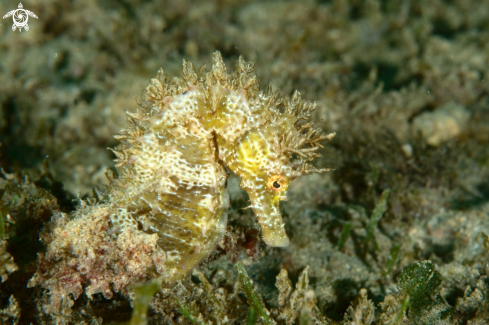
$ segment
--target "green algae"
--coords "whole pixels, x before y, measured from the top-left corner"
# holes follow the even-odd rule
[[[135,297],[133,310],[130,322],[130,325],[144,325],[148,324],[148,316],[147,316],[149,304],[154,295],[160,290],[161,286],[161,281],[157,280],[153,280],[145,283],[140,284],[135,287]]]
[[[375,250],[378,250],[378,246],[374,238],[374,233],[377,227],[378,223],[386,211],[387,207],[388,200],[391,190],[387,189],[382,192],[380,199],[374,209],[367,225],[367,232],[366,236],[364,240],[364,256],[366,255],[368,250],[370,241],[373,239],[374,241],[374,246]]]
[[[4,217],[2,212],[0,212],[0,239],[5,239],[6,237],[5,228],[5,224]]]
[[[439,271],[436,270],[434,264],[430,261],[423,261],[411,265],[407,267],[399,274],[397,287],[409,297],[409,315],[410,319],[415,320],[415,324],[434,324],[432,323],[446,318],[451,315],[452,309],[440,295],[436,290],[438,286],[442,283],[442,277]],[[403,306],[406,304],[403,301]]]
[[[256,312],[261,318],[264,324],[270,325],[276,323],[269,317],[269,312],[266,308],[262,298],[260,294],[256,292],[252,281],[249,277],[241,261],[235,264],[235,268],[238,273],[238,278],[244,290],[247,297],[249,303]]]
[[[352,223],[350,222],[346,222],[343,224],[343,228],[341,233],[340,238],[338,242],[338,250],[342,250],[342,249],[346,242],[350,233],[351,227],[352,227]]]

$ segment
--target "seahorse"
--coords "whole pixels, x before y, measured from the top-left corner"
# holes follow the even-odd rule
[[[183,61],[182,77],[167,81],[163,69],[159,70],[156,78],[152,78],[137,100],[139,107],[136,112],[126,112],[131,127],[114,136],[123,142],[114,151],[119,178],[112,178],[106,201],[113,207],[110,219],[113,227],[119,231],[131,228],[160,236],[158,244],[166,253],[166,268],[174,271],[168,281],[178,279],[187,274],[212,252],[225,231],[229,201],[226,185],[228,170],[240,177],[240,185],[248,194],[265,243],[270,246],[283,247],[289,245],[278,203],[286,198],[286,191],[292,181],[302,175],[329,170],[315,168],[308,163],[321,156],[317,152],[323,140],[331,140],[335,134],[324,134],[311,126],[310,118],[316,104],[302,100],[299,92],[295,91],[291,97],[282,98],[269,86],[266,91],[260,91],[253,64],[239,57],[233,73],[228,74],[220,53],[215,51],[211,70],[207,73],[204,66],[195,73],[191,62]]]

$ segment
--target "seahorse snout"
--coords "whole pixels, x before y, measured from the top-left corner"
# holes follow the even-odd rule
[[[279,207],[279,202],[281,198],[275,194],[264,191],[259,195],[250,194],[251,206],[257,218],[258,223],[262,231],[263,239],[267,245],[275,247],[285,247],[289,245],[290,241],[286,233],[281,213]]]

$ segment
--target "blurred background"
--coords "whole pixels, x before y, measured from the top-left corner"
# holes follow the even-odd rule
[[[489,229],[489,74],[489,0],[392,0],[202,1],[26,0],[22,7],[38,16],[28,18],[29,31],[12,31],[12,17],[0,20],[0,167],[7,173],[25,175],[54,195],[63,211],[73,210],[72,198],[92,196],[92,187],[106,184],[105,169],[114,169],[113,154],[105,148],[118,145],[111,136],[127,126],[124,110],[134,111],[137,105],[135,99],[161,66],[168,76],[179,76],[183,58],[192,61],[196,67],[210,65],[212,52],[220,50],[230,72],[239,55],[253,62],[262,88],[270,84],[284,96],[290,96],[296,88],[306,100],[317,101],[316,126],[338,135],[320,151],[324,157],[315,163],[317,167],[332,167],[333,172],[300,178],[292,185],[283,209],[293,244],[287,249],[264,249],[263,254],[270,259],[251,265],[250,274],[264,293],[273,292],[275,277],[284,266],[295,279],[306,265],[310,265],[315,278],[314,287],[320,308],[330,318],[339,321],[361,288],[365,287],[375,303],[381,302],[387,294],[396,291],[396,277],[403,268],[418,261],[431,259],[445,278],[443,296],[465,321],[479,316],[482,304],[464,310],[457,301],[469,296],[482,277],[487,275],[487,250],[482,232]],[[371,214],[385,189],[391,190],[386,212],[376,228],[376,248],[367,255],[363,247]],[[246,205],[246,196],[231,178],[231,221],[249,226],[254,223],[253,215],[240,209]],[[1,0],[0,16],[18,7],[18,1]],[[1,301],[6,304],[8,296],[4,294]],[[347,227],[346,240],[340,239]],[[272,294],[265,299],[277,298]]]

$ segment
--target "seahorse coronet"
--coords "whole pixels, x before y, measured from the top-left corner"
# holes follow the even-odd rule
[[[325,171],[316,169],[308,163],[320,156],[314,151],[321,147],[320,141],[331,139],[334,134],[326,135],[308,123],[316,104],[303,100],[297,91],[289,98],[282,98],[269,86],[265,92],[259,91],[259,82],[254,73],[254,65],[240,57],[236,63],[234,73],[228,74],[220,53],[214,52],[211,69],[207,73],[203,67],[196,73],[191,62],[183,60],[182,77],[168,80],[162,68],[137,98],[140,109],[126,114],[131,126],[114,137],[122,142],[114,151],[119,178],[115,179],[109,172],[110,185],[106,200],[111,206],[110,222],[119,232],[129,228],[159,236],[158,244],[166,253],[165,267],[168,271],[168,281],[180,279],[210,254],[225,232],[229,202],[226,186],[227,168],[241,178],[240,186],[247,191],[265,242],[269,246],[283,247],[289,244],[279,208],[279,201],[286,200],[287,189],[292,181],[301,175]]]

